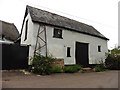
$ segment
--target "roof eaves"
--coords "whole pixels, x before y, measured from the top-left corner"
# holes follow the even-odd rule
[[[51,26],[53,26],[61,28],[67,29],[71,31],[78,32],[84,34],[89,35],[103,39],[108,40],[110,40],[108,38],[104,37],[102,37],[88,33],[80,31],[73,29],[60,26],[47,23],[37,21],[33,20],[32,19],[33,22],[38,23],[45,24]]]

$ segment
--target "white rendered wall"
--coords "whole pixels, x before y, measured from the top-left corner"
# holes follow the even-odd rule
[[[31,58],[34,54],[34,47],[35,49],[34,41],[35,41],[33,37],[34,27],[32,20],[30,16],[30,14],[28,14],[25,19],[22,32],[21,37],[21,44],[25,45],[23,44],[27,45],[31,45],[29,47],[29,58],[28,56],[29,60],[29,63],[28,64],[32,63],[30,61]],[[28,19],[28,27],[27,34],[27,38],[24,42],[25,36],[25,30],[26,22]]]
[[[53,29],[55,28],[48,26],[47,27],[47,39],[48,43],[47,41],[48,52],[54,56],[54,57],[58,58],[62,58],[64,59],[64,63],[67,64],[76,64],[75,55],[75,47],[76,49],[75,45],[76,41],[85,43],[89,43],[89,64],[95,64],[100,62],[100,61],[105,59],[105,53],[109,52],[108,51],[107,46],[107,40],[102,39],[88,35],[83,34],[71,31],[65,30],[63,29],[62,33],[63,39],[55,38],[53,38]],[[71,47],[71,57],[67,57],[67,47]],[[101,52],[98,52],[98,45],[102,46],[101,47]]]
[[[31,17],[29,13],[28,14],[25,19],[24,26],[23,24],[23,29],[21,37],[21,44],[29,45],[29,64],[31,64],[31,58],[33,57],[36,44],[38,31],[39,27],[40,24],[36,23],[33,23]],[[28,27],[27,34],[27,38],[24,42],[25,34],[25,30],[26,20],[28,20]],[[46,48],[42,48],[41,53],[43,55],[45,55],[45,50],[44,49]],[[42,24],[40,27],[40,31],[44,29],[44,27]],[[45,37],[44,34],[40,34],[43,35],[40,37],[44,38]],[[44,43],[39,40],[37,41],[41,43],[41,45]]]

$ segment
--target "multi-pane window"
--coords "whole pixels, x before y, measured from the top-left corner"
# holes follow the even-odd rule
[[[62,38],[62,30],[57,28],[54,28],[53,37],[58,38]]]

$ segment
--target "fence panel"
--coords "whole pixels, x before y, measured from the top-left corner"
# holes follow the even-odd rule
[[[28,58],[29,46],[21,46],[18,44],[2,44],[2,67],[3,71],[5,69],[24,69],[28,67]]]

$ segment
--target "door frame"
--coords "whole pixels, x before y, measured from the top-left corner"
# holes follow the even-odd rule
[[[75,62],[77,65],[76,53],[76,48],[77,50],[76,45],[77,43],[86,44],[87,44],[87,53],[88,51],[87,57],[88,55],[87,62],[87,66],[89,66],[89,43],[82,42],[76,41],[75,42]]]

